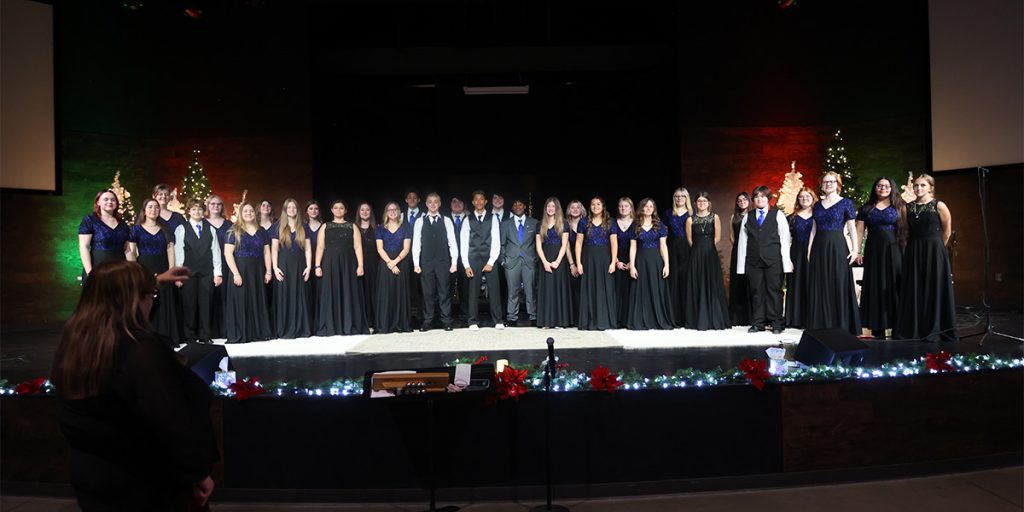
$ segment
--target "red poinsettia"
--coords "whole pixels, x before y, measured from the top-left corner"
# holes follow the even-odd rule
[[[614,392],[617,388],[623,384],[618,378],[618,373],[611,373],[609,368],[598,365],[597,369],[592,370],[590,382],[592,390],[601,391]]]
[[[766,360],[758,359],[752,360],[748,358],[744,358],[739,365],[739,369],[743,372],[745,377],[759,390],[763,389],[766,381],[770,380],[772,376],[767,370],[768,363]]]
[[[41,377],[20,383],[15,388],[14,392],[18,395],[35,394],[39,394],[43,392],[43,386],[48,380],[44,377]]]
[[[502,371],[496,375],[496,390],[498,398],[502,400],[511,398],[518,400],[519,396],[527,392],[528,389],[525,383],[527,373],[527,369],[518,370],[507,364]]]
[[[244,400],[257,395],[263,394],[266,390],[259,383],[260,377],[253,377],[251,378],[246,378],[229,385],[228,389],[234,392],[234,398],[237,400]]]
[[[480,356],[471,364],[476,365],[477,365],[487,361],[488,360],[487,356]]]
[[[951,358],[951,354],[944,350],[937,353],[928,353],[926,356],[926,369],[942,372],[955,370],[949,362]]]

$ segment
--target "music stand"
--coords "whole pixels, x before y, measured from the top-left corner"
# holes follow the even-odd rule
[[[471,365],[470,385],[460,392],[452,393],[437,388],[439,374],[447,374],[447,383],[454,383],[456,366],[413,369],[373,370],[364,373],[364,397],[371,398],[375,387],[374,377],[377,376],[377,388],[381,387],[381,380],[387,380],[390,387],[406,378],[406,385],[400,387],[414,392],[380,398],[398,404],[407,405],[424,404],[426,408],[426,428],[427,434],[426,447],[427,466],[426,477],[429,494],[429,507],[426,512],[457,512],[459,507],[452,505],[436,508],[436,446],[435,401],[450,399],[457,397],[483,397],[495,390],[495,371],[493,363]],[[382,379],[381,373],[386,374],[386,379]],[[412,373],[393,373],[407,371]]]

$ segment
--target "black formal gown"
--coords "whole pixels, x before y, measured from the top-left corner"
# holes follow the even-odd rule
[[[852,200],[844,198],[826,209],[820,201],[813,206],[813,216],[816,228],[808,263],[808,311],[805,328],[810,329],[840,328],[859,336],[862,331],[854,281],[848,257],[850,252],[843,229],[846,222],[856,218],[856,210]]]
[[[731,328],[728,305],[726,299],[721,264],[715,243],[715,214],[710,214],[703,217],[695,216],[691,217],[691,232],[693,244],[690,249],[685,304],[685,326],[690,329],[703,330],[717,330]]]
[[[955,328],[955,302],[950,262],[948,253],[943,243],[941,222],[937,209],[937,200],[922,205],[913,203],[907,205],[908,239],[903,259],[901,280],[905,285],[900,287],[899,308],[894,336],[903,339],[923,339],[929,341],[956,342],[958,338]]]
[[[395,275],[382,258],[378,263],[374,310],[375,314],[375,332],[380,333],[403,332],[411,332],[411,283],[407,274],[412,272],[411,255],[407,254],[398,264],[399,274]],[[392,233],[382,225],[378,225],[376,231],[376,239],[383,241],[384,250],[391,259],[396,259],[403,249],[404,241],[412,238],[412,225],[403,222],[396,231]]]
[[[541,266],[538,275],[537,316],[537,327],[566,327],[572,325],[573,319],[573,306],[567,257],[563,257],[558,267],[547,273]],[[547,261],[552,262],[557,258],[562,246],[562,239],[561,234],[557,233],[554,227],[550,227],[545,233],[542,239],[541,248]],[[568,232],[568,224],[564,224],[562,233]]]
[[[363,304],[362,290],[357,277],[357,262],[354,246],[354,225],[346,221],[342,223],[330,222],[324,225],[324,253],[321,263],[321,268],[323,276],[320,280],[320,293],[317,335],[323,336],[365,334],[369,332]]]
[[[320,279],[315,277],[315,271],[311,275],[307,288],[307,300],[310,330],[315,333],[318,325],[319,301],[319,289]],[[311,248],[311,262],[314,266],[315,270],[316,258],[318,247],[318,236],[324,225],[322,222],[317,230],[312,230],[307,222],[304,227],[307,240],[309,240]]]
[[[686,211],[681,215],[677,216],[673,214],[672,210],[666,210],[663,214],[662,221],[668,230],[667,245],[669,257],[670,274],[668,280],[670,299],[670,305],[676,327],[682,327],[685,322],[685,305],[690,249],[685,230],[686,221],[691,217]]]
[[[616,328],[618,311],[613,276],[607,272],[611,263],[610,234],[611,230],[588,223],[586,230],[577,235],[584,237],[581,256],[584,272],[580,279],[581,284],[580,307],[578,325],[579,330],[602,330]]]
[[[616,327],[625,329],[627,321],[629,308],[629,293],[633,282],[628,268],[624,269],[617,269],[614,275],[614,290],[617,301],[617,320]],[[618,262],[629,264],[630,241],[635,239],[635,225],[632,221],[624,230],[619,227],[617,221],[612,221],[612,233],[617,236]]]
[[[130,231],[130,241],[136,245],[138,252],[138,261],[150,273],[159,274],[168,270],[169,266],[167,250],[173,239],[161,225],[154,235],[137,223]],[[179,316],[174,297],[176,287],[173,282],[158,284],[159,291],[150,313],[150,323],[154,331],[163,336],[175,347],[182,342],[182,334]]]
[[[662,277],[662,270],[665,263],[660,252],[660,239],[669,236],[665,225],[661,224],[658,229],[641,230],[636,239],[637,246],[635,264],[638,276],[630,290],[630,308],[626,327],[631,330],[672,329],[675,325],[671,304],[668,280]],[[670,265],[670,277],[673,270]]]
[[[368,321],[369,327],[375,328],[375,292],[378,268],[380,261],[380,257],[377,251],[376,242],[376,232],[374,227],[360,228],[362,243],[363,261],[364,275],[358,278],[361,288],[365,313]]]
[[[570,289],[572,300],[572,325],[578,325],[579,315],[579,305],[581,301],[581,276],[573,276],[570,269],[569,277]],[[570,223],[569,234],[569,245],[567,249],[570,253],[566,255],[566,264],[572,254],[571,258],[575,264],[575,244],[579,233],[571,228]],[[577,229],[581,229],[589,223],[589,219],[585,216],[578,219]]]
[[[263,249],[271,242],[266,230],[260,227],[253,236],[244,231],[240,240],[236,240],[235,230],[230,231],[227,236],[226,245],[234,245],[233,257],[239,274],[242,278],[243,286],[236,286],[233,281],[233,275],[228,268],[229,275],[222,286],[227,286],[227,306],[225,312],[225,334],[227,343],[243,343],[253,341],[264,341],[272,338],[273,332],[269,320],[266,287],[264,280],[266,272]]]
[[[860,307],[862,326],[876,332],[895,327],[898,308],[900,280],[903,256],[898,235],[899,212],[891,206],[881,210],[869,204],[858,213],[857,221],[863,221],[867,229],[864,256],[864,272],[861,288]]]
[[[211,300],[211,338],[225,338],[224,329],[224,318],[226,307],[228,286],[233,285],[228,277],[223,277],[221,285],[213,288],[213,294]],[[233,223],[229,220],[225,219],[220,228],[214,227],[215,234],[221,253],[221,262],[222,276],[227,276],[230,272],[227,265],[224,253],[224,247],[227,234],[233,228]]]
[[[789,221],[792,240],[790,251],[790,255],[793,266],[793,272],[786,275],[785,317],[786,327],[803,328],[806,322],[808,305],[807,300],[810,281],[808,270],[808,245],[813,224],[813,217],[805,219],[795,214],[790,216]]]
[[[739,214],[732,222],[733,243],[731,249],[729,291],[729,304],[731,325],[750,325],[750,293],[746,276],[742,274],[737,274],[737,256],[739,233],[743,214]]]
[[[272,306],[274,319],[273,326],[277,339],[291,339],[312,336],[312,329],[309,323],[310,318],[308,296],[309,281],[304,278],[303,274],[307,267],[304,244],[298,243],[296,232],[291,232],[288,246],[280,240],[279,232],[276,225],[270,234],[271,238],[279,241],[277,265],[284,275],[284,280],[279,280],[275,274],[272,278]],[[310,272],[309,280],[316,280],[315,276]]]

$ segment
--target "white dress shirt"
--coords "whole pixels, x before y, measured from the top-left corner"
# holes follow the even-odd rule
[[[784,214],[781,210],[777,210],[776,220],[780,241],[781,258],[784,273],[789,273],[793,272],[793,264],[790,256],[791,236],[788,222]],[[745,274],[745,267],[747,240],[745,226],[748,221],[755,222],[758,210],[762,210],[767,215],[768,207],[762,209],[756,208],[749,210],[743,217],[741,222],[737,244],[737,261],[736,270],[737,274]],[[771,222],[770,218],[765,217],[763,222]]]
[[[447,240],[450,257],[450,266],[456,266],[459,254],[455,237],[454,224],[452,220],[446,217],[439,215],[432,215],[428,214],[420,217],[416,220],[413,228],[412,251],[413,264],[416,267],[420,266],[420,256],[422,244],[422,236],[421,234],[424,222],[439,221],[445,222],[445,229],[447,236]]]
[[[491,226],[491,241],[489,255],[486,265],[494,265],[500,253],[500,241],[499,226],[497,217],[492,215]],[[470,268],[469,257],[470,223],[468,218],[463,220],[460,236],[461,243],[460,250],[460,256],[465,268]],[[487,211],[481,212],[473,212],[468,215],[486,218]]]
[[[174,233],[175,239],[174,249],[175,253],[175,263],[180,266],[184,264],[184,255],[185,225],[189,226],[189,228],[196,232],[196,225],[190,218],[185,224],[181,224],[176,228]],[[222,263],[221,250],[218,241],[215,227],[209,225],[211,237],[211,253],[213,261],[213,275],[216,277],[222,276]]]

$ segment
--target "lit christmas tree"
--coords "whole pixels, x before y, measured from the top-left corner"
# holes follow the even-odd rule
[[[136,215],[130,193],[126,188],[122,186],[119,180],[120,172],[118,169],[115,174],[114,179],[110,188],[114,193],[118,200],[118,213],[122,219],[129,227],[134,225]]]
[[[791,165],[791,171],[785,174],[783,183],[779,190],[776,206],[786,214],[791,214],[794,210],[799,192],[804,186],[801,173],[797,172],[795,168],[795,160]]]
[[[842,185],[841,194],[858,204],[862,204],[867,200],[869,191],[860,184],[846,155],[845,148],[845,143],[839,128],[834,132],[832,144],[827,150],[825,162],[823,168],[823,174],[832,171],[840,175],[842,179]]]
[[[197,199],[204,202],[212,193],[209,181],[199,160],[199,150],[193,150],[193,158],[191,163],[189,164],[187,172],[182,182],[181,195],[184,200]]]
[[[913,191],[913,186],[914,176],[912,172],[908,172],[908,177],[906,185],[901,186],[902,191],[901,196],[904,202],[908,203],[916,201],[916,196]]]

